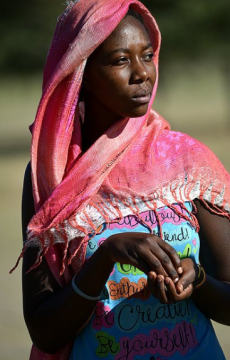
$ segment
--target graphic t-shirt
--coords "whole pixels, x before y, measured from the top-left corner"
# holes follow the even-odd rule
[[[116,263],[106,283],[105,287],[92,318],[88,324],[75,340],[70,360],[88,360],[105,358],[119,360],[182,360],[186,359],[193,360],[216,359],[221,360],[225,359],[210,321],[195,305],[190,298],[173,304],[161,304],[150,292],[147,286],[147,279],[145,274],[134,266]],[[141,213],[142,222],[134,215],[127,216],[118,222],[114,222],[109,225],[103,224],[98,234],[90,239],[87,249],[86,259],[90,257],[103,241],[113,234],[125,232],[149,232],[149,226],[157,236],[159,232],[159,220],[162,225],[163,240],[175,248],[180,258],[191,257],[198,263],[200,243],[198,234],[188,221],[183,218],[173,208],[163,207],[157,210],[158,220],[152,210]],[[175,205],[178,209],[189,217],[189,213],[179,205]],[[184,206],[192,212],[192,206],[188,201]]]

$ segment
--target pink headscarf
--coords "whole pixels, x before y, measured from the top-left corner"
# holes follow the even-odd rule
[[[41,249],[35,266],[38,266],[44,254],[54,275],[62,287],[67,283],[83,264],[89,233],[96,234],[100,225],[131,214],[138,216],[141,212],[151,208],[154,212],[158,207],[166,205],[172,207],[176,203],[182,203],[198,198],[218,214],[229,217],[230,203],[230,178],[222,165],[210,151],[203,145],[186,135],[170,131],[169,126],[163,118],[151,109],[157,86],[156,82],[147,114],[139,118],[122,119],[105,132],[90,148],[86,153],[82,154],[79,115],[79,93],[86,61],[89,56],[113,31],[131,7],[143,16],[154,50],[154,62],[158,76],[158,58],[160,46],[160,34],[155,20],[146,8],[137,0],[83,0],[71,2],[66,11],[59,19],[44,71],[43,93],[32,129],[32,145],[31,152],[33,189],[36,213],[28,227],[28,238],[21,256],[28,246],[37,245]],[[30,359],[52,359],[67,360],[71,346],[67,346],[55,355],[42,354],[34,348]],[[198,227],[195,216],[191,214],[190,222]]]
[[[28,227],[28,238],[21,256],[28,246],[36,245],[41,247],[36,266],[40,263],[42,257],[46,253],[49,264],[59,283],[63,284],[72,277],[65,265],[70,265],[75,257],[72,267],[74,272],[78,271],[84,261],[84,256],[89,234],[96,231],[100,225],[129,214],[137,214],[149,208],[154,210],[158,207],[197,198],[218,207],[217,212],[228,216],[230,191],[229,176],[217,159],[205,146],[183,134],[170,132],[168,124],[151,107],[155,97],[158,78],[158,58],[160,46],[160,34],[155,20],[146,8],[137,0],[84,0],[76,2],[71,2],[66,11],[59,19],[44,71],[43,93],[32,129],[32,143],[31,152],[33,189],[36,213]],[[154,62],[157,73],[157,78],[147,114],[140,118],[122,119],[106,131],[91,147],[86,153],[82,154],[79,114],[79,95],[83,73],[87,58],[111,33],[126,14],[130,6],[143,16],[154,50]],[[66,270],[64,280],[58,275]],[[52,247],[56,244],[63,244],[59,247]]]
[[[95,230],[99,223],[94,224],[85,214],[85,209],[92,204],[102,184],[115,166],[125,155],[130,147],[140,135],[147,122],[156,91],[158,76],[158,58],[160,46],[160,34],[156,23],[149,11],[137,0],[96,0],[83,0],[79,2],[71,2],[64,14],[60,17],[51,46],[44,71],[43,92],[35,121],[32,127],[32,139],[31,156],[33,189],[36,214],[31,221],[28,227],[28,241],[25,247],[35,244],[40,246],[42,256],[56,243],[63,243],[67,246],[61,250],[61,255],[65,257],[70,240],[75,240],[70,253],[76,252],[78,244],[80,251],[78,255],[79,263],[76,267],[80,267],[84,258],[85,244],[81,240],[87,240],[89,231]],[[156,68],[157,78],[147,114],[140,118],[122,120],[109,129],[84,155],[81,151],[81,139],[79,115],[79,95],[84,68],[88,57],[111,33],[126,14],[130,6],[141,14],[149,31],[150,40],[153,45],[155,55],[153,60]],[[52,256],[56,265],[52,270],[56,275],[57,263],[57,254]],[[119,207],[113,216],[119,217],[121,213]],[[71,227],[71,235],[67,233],[66,225]],[[100,222],[105,212],[101,208],[100,213]],[[167,122],[161,122],[159,130]],[[76,220],[76,214],[80,216],[81,220]],[[84,216],[88,219],[85,224]],[[111,214],[106,217],[107,222]],[[58,282],[62,281],[58,275]],[[113,178],[110,183],[113,187]],[[80,239],[80,245],[76,239]]]

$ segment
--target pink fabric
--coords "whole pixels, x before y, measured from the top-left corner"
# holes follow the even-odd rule
[[[60,17],[48,57],[44,72],[43,92],[35,121],[32,127],[32,142],[31,153],[33,186],[36,214],[30,223],[28,229],[28,245],[35,242],[40,243],[43,252],[57,242],[53,237],[53,230],[62,227],[62,223],[68,218],[72,224],[76,213],[80,213],[94,197],[111,170],[124,156],[131,144],[135,142],[147,122],[151,106],[155,96],[157,85],[156,81],[148,113],[143,117],[136,119],[123,119],[107,131],[85,154],[81,154],[81,141],[79,119],[79,105],[78,100],[82,77],[87,58],[93,51],[115,28],[127,12],[130,6],[135,10],[141,13],[148,28],[151,41],[155,52],[154,61],[158,77],[158,59],[160,44],[160,34],[156,23],[150,13],[139,1],[115,0],[111,1],[105,0],[88,0],[70,4],[65,13]],[[77,224],[76,228],[81,232],[81,237],[89,231]],[[67,243],[68,236],[63,229],[61,231]],[[51,259],[57,260],[58,255],[52,254]]]
[[[122,119],[101,136],[85,154],[81,154],[81,140],[79,120],[79,93],[86,60],[93,51],[115,28],[131,6],[143,16],[155,51],[154,62],[158,73],[158,58],[160,46],[160,34],[155,21],[146,8],[137,0],[83,0],[70,4],[65,13],[60,17],[48,57],[44,73],[43,93],[32,129],[32,178],[36,213],[28,227],[28,240],[21,256],[27,247],[36,244],[41,248],[36,267],[45,253],[49,265],[58,282],[64,286],[83,264],[89,233],[95,231],[103,223],[130,214],[138,214],[148,208],[154,209],[163,205],[173,206],[174,203],[198,198],[219,214],[229,217],[230,191],[229,175],[213,154],[203,145],[186,135],[170,131],[169,126],[163,118],[151,109],[156,92],[157,82],[155,86],[148,112],[145,116],[138,118]],[[71,344],[54,355],[43,354],[33,347],[31,360],[68,360]]]

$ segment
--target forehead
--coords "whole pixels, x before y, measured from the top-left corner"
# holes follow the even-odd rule
[[[140,45],[146,46],[150,41],[148,34],[145,28],[141,22],[137,19],[129,15],[122,19],[121,21],[115,29],[110,35],[95,51],[97,54],[103,52],[111,51],[115,49],[124,48],[128,48],[133,45]]]

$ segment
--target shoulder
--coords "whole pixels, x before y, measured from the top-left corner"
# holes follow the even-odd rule
[[[158,157],[162,154],[165,164],[171,169],[176,168],[176,173],[175,170],[173,175],[186,173],[186,175],[190,175],[191,185],[196,183],[202,186],[202,193],[208,196],[208,193],[212,190],[212,194],[216,193],[216,195],[222,194],[223,188],[225,189],[225,195],[227,203],[229,204],[230,194],[230,175],[221,162],[217,157],[206,145],[186,134],[169,130],[164,130],[159,138],[156,151]]]
[[[173,146],[177,146],[178,150],[180,147],[189,148],[197,148],[203,151],[211,151],[207,146],[196,139],[187,134],[178,131],[174,131],[170,129],[165,129],[162,134],[162,137],[166,140]]]
[[[24,177],[24,181],[30,181],[31,183],[31,161],[29,161],[26,167]]]
[[[32,180],[31,171],[31,162],[29,162],[26,167],[24,176],[23,191],[23,200],[25,197],[26,201],[31,200],[33,200]]]
[[[23,237],[25,242],[26,236],[26,229],[29,222],[33,216],[35,212],[34,206],[33,191],[32,186],[31,167],[31,163],[29,162],[25,170],[22,198],[22,219]]]
[[[196,139],[184,133],[165,129],[162,134],[159,140],[160,142],[164,141],[170,147],[170,151],[177,154],[178,156],[182,156],[186,159],[194,160],[195,162],[199,159],[199,163],[218,164],[218,167],[221,163],[217,156],[213,152],[210,148],[203,143]]]

